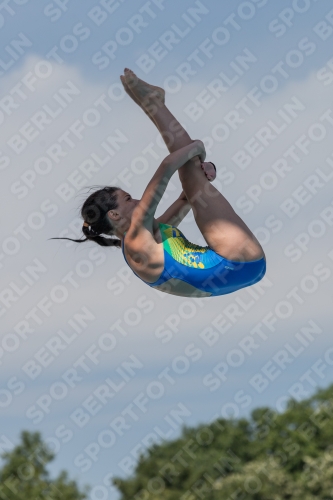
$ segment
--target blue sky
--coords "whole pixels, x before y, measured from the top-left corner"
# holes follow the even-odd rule
[[[13,4],[13,8],[16,13],[13,17],[5,10],[3,14],[5,21],[2,31],[3,44],[11,42],[16,33],[23,32],[33,43],[28,52],[44,57],[53,47],[58,46],[59,57],[63,57],[68,64],[78,67],[86,79],[109,82],[117,78],[124,65],[135,67],[137,59],[167,30],[174,24],[183,31],[190,25],[182,16],[187,15],[189,10],[195,8],[199,11],[197,20],[190,16],[196,26],[176,48],[171,51],[151,74],[159,79],[172,70],[218,27],[223,26],[230,30],[230,41],[215,50],[214,56],[211,60],[205,61],[205,70],[196,78],[205,81],[207,75],[217,67],[223,69],[245,46],[251,49],[261,57],[255,74],[246,83],[252,84],[261,72],[268,69],[277,54],[281,56],[291,49],[296,49],[300,38],[307,37],[318,45],[315,56],[291,75],[295,79],[302,79],[312,70],[321,67],[326,61],[325,53],[328,51],[329,39],[322,40],[313,32],[313,27],[324,19],[330,8],[329,2],[311,0],[300,2],[281,1],[277,4],[271,1],[254,2],[250,3],[228,1],[221,3],[209,1],[197,3],[186,0],[176,10],[173,2],[159,2],[160,8],[151,1],[147,12],[147,1],[139,5],[128,2],[108,2],[111,14],[99,2],[87,1],[83,6],[72,0],[65,2],[34,3],[34,10],[29,2],[21,6]],[[134,43],[126,46],[128,33],[123,32],[123,45],[118,43],[114,53],[116,58],[103,70],[96,70],[96,66],[92,63],[92,57],[107,42],[115,39],[118,28],[132,30]],[[58,45],[63,37],[73,36],[73,27],[80,24],[82,41],[78,50],[70,53],[71,41],[67,42],[69,49],[65,56]],[[128,21],[140,13],[140,8],[146,6],[141,15],[147,25],[137,33],[128,25]],[[28,24],[24,24],[26,17],[33,15]],[[16,68],[25,61],[23,57],[15,66]],[[99,14],[91,11],[100,8]],[[83,29],[88,31],[83,36]]]
[[[279,407],[290,395],[309,395],[333,382],[330,315],[333,266],[330,210],[332,169],[331,122],[322,118],[331,106],[330,66],[333,19],[330,1],[216,1],[150,2],[103,2],[70,0],[66,2],[27,2],[22,6],[12,0],[0,18],[2,46],[0,60],[7,64],[13,57],[13,64],[2,74],[1,154],[9,159],[8,167],[0,162],[6,207],[1,219],[3,229],[1,305],[3,309],[0,358],[2,377],[2,434],[16,445],[21,429],[39,430],[50,443],[59,443],[62,424],[74,438],[61,445],[50,471],[56,475],[63,467],[82,484],[90,484],[94,489],[90,499],[119,499],[115,489],[105,486],[107,474],[124,477],[128,475],[120,463],[144,437],[162,425],[180,403],[189,410],[182,423],[191,426],[209,422],[219,415],[247,416],[258,406]],[[167,93],[167,104],[194,138],[205,138],[218,172],[215,183],[253,231],[258,231],[267,257],[267,280],[250,292],[245,289],[230,295],[198,302],[157,294],[130,273],[117,249],[107,251],[90,243],[80,246],[47,240],[66,230],[81,237],[78,210],[86,192],[82,187],[68,201],[61,198],[59,189],[93,153],[101,153],[101,142],[118,128],[128,138],[105,166],[85,180],[85,186],[110,183],[113,179],[138,198],[167,152],[158,140],[158,132],[127,96],[105,100],[110,110],[99,107],[100,123],[85,129],[83,138],[46,172],[40,173],[36,164],[67,129],[116,83],[125,65],[144,79],[162,87],[175,76],[180,83],[179,91]],[[74,463],[78,456],[99,437],[139,394],[146,395],[153,382],[164,380],[162,397],[150,397],[144,412],[137,408],[137,421],[127,413],[129,429],[108,448],[102,448],[86,472]],[[120,383],[118,370],[134,355],[143,364],[123,387],[81,430],[70,417],[91,396],[108,378]],[[11,145],[14,136],[46,105],[55,107],[54,97],[70,81],[80,91],[42,131],[19,153]],[[281,133],[244,170],[236,163],[235,155],[272,122],[281,126],[281,112],[296,97],[303,105]],[[235,76],[235,65],[246,48],[256,59],[196,122],[186,110],[214,79]],[[33,380],[22,367],[50,352],[47,342],[60,333],[74,334],[70,321],[86,306],[92,315],[75,340],[43,369],[40,376]],[[216,125],[229,123],[225,118],[254,87],[262,88],[261,101],[227,140],[212,139]],[[11,91],[56,45],[62,64],[51,58],[52,74],[47,79],[37,78],[33,92],[25,89],[26,100]],[[175,25],[183,31],[191,25],[190,32],[165,55],[147,74],[137,61],[142,56],[166,50],[160,39],[168,29],[175,33]],[[53,390],[64,388],[63,374],[75,367],[81,380],[59,400]],[[91,61],[108,41],[116,55],[102,71]],[[289,172],[282,177],[273,167],[291,146],[297,148],[299,163],[288,157]],[[15,289],[28,285],[24,277],[35,258],[46,268],[20,296]],[[96,349],[103,333],[114,334],[115,349],[100,351],[96,363],[86,355]],[[204,244],[190,213],[179,227],[192,242]],[[40,422],[35,424],[26,412],[39,401],[51,403]],[[10,54],[21,31],[33,44],[19,56]],[[228,369],[217,390],[211,391],[204,377],[216,377],[217,365]],[[209,326],[216,333],[223,320],[232,324],[211,346],[204,332]],[[170,184],[170,197],[161,201],[160,214],[181,190],[177,175]],[[275,92],[265,92],[261,86],[280,62]],[[130,167],[137,156],[146,156],[148,168],[138,175]],[[289,197],[300,206],[296,215],[289,215],[280,207]],[[260,193],[250,212],[243,212],[240,196],[250,201],[252,192]],[[186,82],[179,72],[192,53],[191,68],[195,73]],[[144,31],[136,33],[130,25],[143,8]],[[32,331],[25,339],[17,331],[29,314]],[[303,331],[313,320],[320,331],[310,342]],[[96,8],[106,19],[99,27],[87,13]],[[65,284],[68,296],[63,302],[54,295],[57,286]],[[303,153],[296,143],[302,135],[309,139],[308,149]],[[172,338],[165,343],[158,333],[174,327]],[[213,34],[227,37],[226,27],[230,28],[230,41],[218,44]],[[7,95],[14,96],[16,108],[6,112]],[[301,252],[294,261],[285,249],[291,245]],[[41,300],[51,300],[50,313],[42,314]],[[261,392],[255,388],[258,375],[268,383]],[[72,52],[62,50],[59,46],[73,47],[78,37],[85,37]],[[256,347],[247,355],[247,338],[253,336]],[[122,184],[121,177],[126,169],[132,174],[128,185]],[[133,38],[132,43],[114,45],[120,36]],[[149,144],[153,144],[155,159],[142,152]],[[118,295],[112,287],[113,278],[124,287]],[[175,439],[182,429],[176,424],[168,438]],[[140,317],[138,324],[129,321],[131,309]],[[204,10],[199,21],[191,11],[194,7]],[[6,303],[7,289],[14,290],[14,299]],[[26,189],[22,198],[15,189],[14,183]],[[165,369],[174,381],[158,378]],[[76,284],[62,281],[70,272]],[[32,320],[34,307],[38,310],[40,322]],[[76,361],[85,355],[86,371]],[[199,50],[201,65],[193,58],[194,50]],[[231,183],[226,181],[225,173],[233,174]],[[261,325],[262,337],[253,332]],[[229,18],[239,27],[224,23]],[[119,320],[125,334],[115,326]]]

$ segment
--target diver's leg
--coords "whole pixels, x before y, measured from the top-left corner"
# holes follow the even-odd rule
[[[192,208],[196,222],[207,244],[216,252],[229,260],[242,261],[252,261],[264,257],[264,252],[259,242],[245,223],[236,213],[226,199],[208,180],[202,169],[199,158],[195,157],[189,161],[178,170],[183,189]],[[159,91],[148,90],[153,87],[137,78],[137,84],[131,88],[139,104],[153,120],[171,152],[175,151],[192,142],[191,138],[168,109],[159,95]]]
[[[155,93],[156,98],[154,103],[150,98],[143,99],[137,96],[133,90],[133,86],[127,82],[132,80],[128,75],[133,75],[137,78],[134,73],[126,68],[125,75],[120,77],[126,92],[132,99],[142,109],[155,125],[158,129],[170,153],[176,151],[192,142],[191,138],[182,126],[165,106],[164,113],[159,113],[158,120],[155,120],[155,115],[157,110],[156,106],[164,106],[165,102],[165,93],[163,89],[146,83],[140,80],[142,82]],[[216,178],[216,172],[215,168],[211,162],[203,162],[200,166],[204,171],[207,178],[210,182]],[[178,172],[180,177],[182,171],[186,175],[194,167],[192,162],[186,169],[180,168]]]

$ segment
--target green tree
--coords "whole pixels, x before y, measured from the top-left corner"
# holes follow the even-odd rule
[[[281,413],[266,407],[253,410],[249,419],[220,419],[208,425],[201,425],[196,428],[183,427],[181,436],[177,440],[152,446],[140,457],[133,475],[128,479],[114,478],[113,483],[122,495],[121,500],[333,500],[333,385],[325,389],[321,389],[309,399],[301,401],[289,400],[285,410]]]
[[[46,466],[56,457],[42,441],[40,432],[32,433],[24,430],[21,434],[21,443],[9,452],[2,453],[2,457],[4,464],[0,472],[0,500],[82,500],[86,499],[90,488],[85,486],[84,491],[80,492],[76,483],[68,479],[68,475],[66,471],[61,471],[59,475],[56,479],[50,479]]]

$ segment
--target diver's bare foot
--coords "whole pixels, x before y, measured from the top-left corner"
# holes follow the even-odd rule
[[[140,106],[141,106],[141,104],[139,100],[132,91],[131,89],[126,82],[125,78],[122,74],[120,77],[120,78],[125,91],[131,97],[134,102]]]
[[[123,77],[121,77],[122,83],[124,78],[124,80],[129,89],[135,97],[137,103],[140,102],[140,106],[144,107],[152,102],[152,101],[156,104],[164,105],[165,101],[165,90],[159,87],[151,85],[138,78],[134,72],[127,68],[125,68]]]
[[[140,101],[126,83],[125,78],[122,74],[120,77],[120,78],[123,85],[124,89],[126,92],[131,98],[146,114],[154,123],[152,116],[149,111],[151,111],[142,106]]]
[[[216,171],[212,163],[210,162],[203,162],[202,164],[201,162],[201,167],[204,171],[207,178],[210,182],[214,180],[216,177]]]

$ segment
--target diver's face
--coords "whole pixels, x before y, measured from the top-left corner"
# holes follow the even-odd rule
[[[140,200],[133,199],[129,193],[120,189],[120,190],[117,191],[117,196],[118,208],[116,209],[122,219],[127,219],[130,223],[132,216],[132,214],[135,208],[139,202]]]

